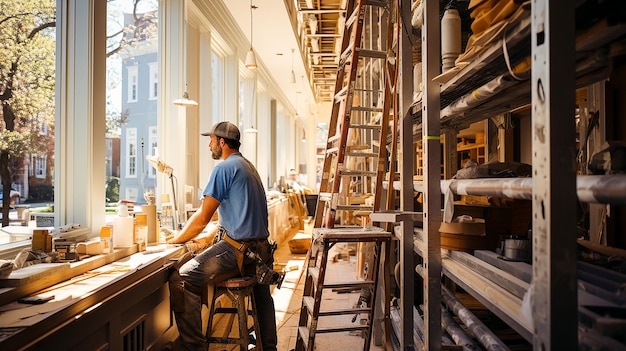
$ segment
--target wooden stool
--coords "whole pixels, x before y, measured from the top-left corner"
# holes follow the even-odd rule
[[[235,277],[216,284],[210,308],[206,335],[209,346],[212,344],[238,344],[241,351],[248,350],[248,346],[250,342],[249,334],[253,329],[256,339],[256,350],[261,350],[261,339],[253,290],[256,280],[254,277]],[[227,296],[233,307],[216,307],[216,303],[221,295]],[[217,314],[229,315],[226,319],[226,323],[220,322],[220,329],[214,328],[213,321]],[[234,338],[230,336],[235,318],[237,318],[238,326],[238,338]],[[248,328],[248,316],[251,316],[253,320],[253,325]],[[213,335],[218,331],[222,331],[222,326],[224,327],[222,336]]]

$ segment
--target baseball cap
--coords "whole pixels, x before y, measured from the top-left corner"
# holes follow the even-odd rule
[[[219,122],[213,126],[209,132],[201,133],[201,135],[206,136],[214,135],[222,138],[240,141],[240,132],[237,126],[229,122]]]

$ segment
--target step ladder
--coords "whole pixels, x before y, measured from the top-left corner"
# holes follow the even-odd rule
[[[349,0],[347,6],[348,17],[342,41],[342,53],[339,60],[333,105],[331,115],[311,245],[308,253],[305,283],[295,351],[314,351],[317,334],[347,332],[357,333],[363,337],[363,350],[369,350],[375,323],[384,321],[387,341],[390,345],[388,264],[390,233],[380,228],[357,224],[355,218],[360,215],[369,220],[369,213],[380,209],[383,179],[385,175],[387,160],[387,143],[393,87],[395,83],[395,55],[391,49],[393,33],[389,1]],[[349,281],[327,281],[326,274],[330,251],[338,243],[356,244],[367,257],[361,272],[354,272],[354,279]],[[350,293],[356,302],[348,306],[322,306],[323,296],[338,290]],[[374,310],[382,303],[376,299],[382,291],[384,298],[382,316],[375,322]],[[378,285],[379,275],[384,277],[384,287]],[[332,319],[329,326],[325,321]]]
[[[314,228],[334,228],[336,222],[343,227],[356,225],[354,212],[363,215],[380,209],[382,184],[386,169],[387,152],[386,145],[390,119],[391,85],[395,83],[389,66],[395,66],[395,55],[389,48],[393,33],[389,12],[389,1],[353,0],[347,4],[347,13],[351,14],[347,20],[342,43],[342,52],[338,65],[337,77],[329,127],[326,149],[314,224]]]
[[[309,250],[310,256],[307,267],[307,272],[300,315],[295,351],[314,351],[316,335],[322,333],[359,332],[363,340],[363,350],[370,350],[374,321],[374,314],[376,306],[380,304],[377,297],[379,291],[378,282],[380,267],[387,267],[386,262],[389,255],[389,245],[391,233],[376,227],[370,229],[356,228],[314,228],[311,245]],[[372,258],[364,263],[364,273],[360,280],[356,275],[351,280],[341,279],[326,279],[330,251],[337,243],[358,243],[359,251],[364,253],[367,258],[368,254]],[[348,306],[342,306],[336,303],[330,309],[326,306],[322,308],[323,295],[334,291],[341,291],[345,293],[352,293],[355,304]],[[388,336],[390,325],[387,311],[385,314],[385,331]],[[389,270],[383,269],[385,276],[389,277]],[[386,286],[389,279],[384,279]],[[349,350],[357,349],[354,345]],[[346,278],[344,273],[340,278]],[[387,286],[384,292],[389,291]]]

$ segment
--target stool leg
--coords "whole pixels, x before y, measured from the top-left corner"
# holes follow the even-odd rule
[[[251,307],[250,313],[253,318],[253,328],[255,333],[256,341],[256,345],[255,350],[262,350],[262,340],[259,323],[258,318],[256,302],[254,295],[253,288],[250,288],[248,292],[248,297]]]
[[[246,351],[249,340],[247,324],[247,306],[245,302],[246,297],[245,290],[239,290],[238,290],[235,302],[237,304],[236,309],[237,307],[239,326],[239,335],[240,351]]]
[[[210,337],[212,334],[213,322],[213,318],[215,314],[215,305],[218,298],[222,295],[222,291],[219,287],[215,287],[212,300],[209,309],[209,314],[208,318],[207,327],[205,334],[206,337]]]
[[[262,350],[261,337],[256,308],[257,308],[252,286],[245,287],[229,288],[222,288],[216,287],[209,315],[206,336],[210,344],[219,343],[223,343],[239,345],[239,351],[247,351],[250,340],[249,332],[254,329],[256,339],[255,350]],[[213,337],[212,331],[215,313],[225,313],[229,315],[226,331],[224,337]],[[232,308],[225,308],[217,309],[215,306],[217,299],[222,295],[226,295],[232,304]],[[238,337],[229,338],[234,321],[235,316],[238,320]],[[253,320],[253,326],[248,327],[248,319],[250,315]]]

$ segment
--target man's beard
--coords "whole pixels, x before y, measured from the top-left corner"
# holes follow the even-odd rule
[[[221,158],[222,154],[222,150],[221,146],[217,145],[216,148],[212,149],[211,150],[212,154],[212,158],[215,160],[219,160]]]

